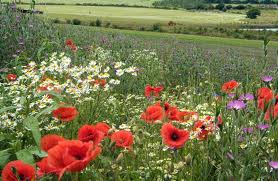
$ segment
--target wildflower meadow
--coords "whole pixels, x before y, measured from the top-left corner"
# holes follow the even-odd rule
[[[0,173],[2,181],[46,181],[50,180],[73,181],[107,180],[126,181],[132,180],[157,181],[187,181],[210,180],[229,181],[268,180],[273,181],[278,180],[278,62],[277,55],[269,56],[267,46],[269,40],[265,40],[264,54],[251,58],[228,51],[224,52],[199,49],[189,44],[186,50],[176,42],[167,47],[162,42],[159,46],[142,45],[134,40],[119,36],[121,40],[100,37],[96,37],[100,42],[96,41],[85,45],[79,42],[85,37],[74,35],[58,33],[56,28],[33,15],[25,15],[17,11],[13,5],[1,5],[0,24],[2,38],[6,38],[0,44],[2,54],[0,75]]]

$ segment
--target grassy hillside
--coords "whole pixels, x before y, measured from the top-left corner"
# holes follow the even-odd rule
[[[157,1],[155,0],[57,0],[36,0],[37,3],[62,3],[69,4],[84,3],[88,3],[105,4],[117,4],[134,5],[147,6],[151,6],[153,2]],[[22,2],[28,3],[31,1],[29,0],[22,0]],[[11,0],[5,0],[2,2],[11,2]]]
[[[154,43],[158,42],[162,42],[163,46],[167,45],[167,46],[171,47],[173,41],[179,41],[184,47],[186,50],[187,45],[191,44],[201,48],[214,50],[217,49],[221,52],[226,50],[224,49],[231,49],[235,51],[239,54],[247,56],[256,56],[261,57],[263,54],[263,41],[226,38],[214,37],[191,35],[171,34],[167,33],[147,32],[124,30],[118,30],[103,28],[90,27],[84,26],[62,25],[58,25],[58,27],[64,36],[75,39],[75,41],[81,44],[88,45],[100,40],[104,37],[119,37],[120,41],[118,42],[119,46],[129,46],[129,44],[132,46],[139,46],[140,42],[146,46],[150,46]],[[271,41],[268,46],[269,50],[269,55],[274,62],[277,56],[278,42],[276,41]],[[136,43],[132,43],[128,40],[133,40],[131,39],[136,39]]]
[[[60,6],[42,5],[38,5],[36,8],[45,12],[45,16],[46,15],[52,18],[59,18],[64,20],[72,18],[77,18],[81,20],[88,21],[98,18],[108,21],[131,25],[131,26],[135,24],[140,25],[152,24],[157,23],[163,23],[167,24],[170,20],[180,24],[195,25],[211,25],[220,24],[237,23],[246,18],[245,16],[240,14],[227,13],[213,12],[197,12],[182,10],[167,10],[161,9],[139,8],[115,7],[111,7],[87,6],[83,7],[77,6]],[[28,8],[28,6],[24,6],[22,7]]]

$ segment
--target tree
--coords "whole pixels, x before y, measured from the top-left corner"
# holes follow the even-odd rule
[[[258,15],[259,17],[261,15],[261,11],[257,8],[253,8],[251,9],[248,11],[247,11],[246,15],[247,13],[247,18],[254,19],[256,19]]]
[[[226,9],[225,4],[224,3],[221,3],[217,4],[215,8],[221,11],[225,11]]]

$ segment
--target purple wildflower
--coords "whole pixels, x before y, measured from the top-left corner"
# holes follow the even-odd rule
[[[247,127],[242,129],[244,133],[249,133],[250,135],[253,131],[253,128],[251,127]]]
[[[249,101],[254,99],[254,95],[250,93],[245,93],[247,94],[242,94],[239,99],[241,101]]]
[[[232,100],[234,101],[230,101],[227,106],[227,109],[231,109],[240,110],[245,108],[246,106],[246,105],[243,101],[237,100]]]
[[[265,130],[269,128],[270,126],[267,124],[261,124],[257,125],[257,128],[261,130]]]
[[[262,81],[266,82],[270,82],[274,79],[270,76],[263,76],[262,79]]]
[[[241,135],[238,139],[239,142],[241,142],[245,141],[245,138],[242,136]]]
[[[269,164],[269,166],[276,170],[277,168],[278,170],[278,162],[276,161],[270,161]]]

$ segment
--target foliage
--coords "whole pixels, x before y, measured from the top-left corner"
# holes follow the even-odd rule
[[[253,8],[249,10],[248,10],[246,14],[247,16],[247,18],[254,19],[256,19],[258,15],[259,17],[261,15],[261,11],[257,8]]]
[[[161,1],[157,1],[153,3],[153,6],[158,7],[172,7],[176,8],[193,9],[205,9],[206,5],[203,0],[197,0],[193,1],[187,0],[163,0]]]
[[[95,23],[96,26],[100,27],[102,25],[102,21],[99,19],[97,19]]]
[[[224,3],[220,3],[218,4],[217,4],[215,8],[222,11],[225,11],[226,8]]]
[[[153,28],[152,26],[153,31],[156,31],[161,32],[162,31],[161,26],[159,23],[157,23],[153,24]]]
[[[81,25],[82,21],[81,23],[81,20],[77,19],[73,19],[72,22],[73,25]]]

